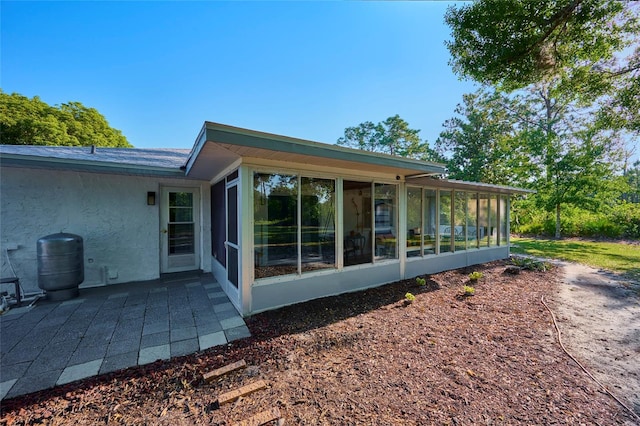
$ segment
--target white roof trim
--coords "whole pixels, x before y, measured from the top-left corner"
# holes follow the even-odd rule
[[[262,132],[210,122],[205,122],[197,138],[186,166],[186,171],[188,175],[207,141],[208,142],[238,146],[260,150],[267,150],[302,155],[322,159],[338,160],[375,166],[382,166],[405,170],[409,173],[420,173],[428,175],[439,175],[445,173],[445,166],[441,164],[349,148],[279,135]]]

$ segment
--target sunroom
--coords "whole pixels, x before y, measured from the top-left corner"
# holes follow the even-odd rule
[[[445,171],[442,165],[296,139],[211,123],[205,123],[187,164],[187,176],[211,181],[211,269],[240,314],[247,315],[312,299],[376,286],[402,279],[507,257],[509,253],[509,196],[523,191],[514,188],[440,179]]]

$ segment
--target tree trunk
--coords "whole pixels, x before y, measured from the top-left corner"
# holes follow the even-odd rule
[[[555,234],[555,238],[560,240],[561,236],[561,224],[560,220],[561,216],[561,212],[560,203],[556,204],[556,219]]]

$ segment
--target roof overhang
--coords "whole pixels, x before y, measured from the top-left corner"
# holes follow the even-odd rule
[[[436,188],[445,188],[463,191],[486,192],[514,195],[515,194],[529,194],[534,193],[537,191],[520,188],[510,186],[481,183],[449,179],[440,179],[432,177],[422,176],[407,176],[407,183]]]
[[[79,160],[55,158],[6,153],[0,153],[0,167],[17,167],[37,169],[47,169],[68,170],[84,172],[146,176],[166,177],[185,178],[185,171],[176,168],[156,167],[141,165],[106,162],[87,161]]]
[[[243,158],[255,158],[269,160],[276,160],[299,165],[317,165],[366,173],[374,170],[381,173],[387,173],[403,177],[418,174],[427,176],[440,175],[445,172],[445,166],[440,164],[348,148],[234,127],[206,121],[197,138],[186,166],[186,175],[192,178],[211,180],[217,173]]]

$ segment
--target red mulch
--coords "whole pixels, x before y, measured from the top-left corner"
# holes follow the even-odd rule
[[[542,272],[523,271],[520,275],[505,274],[506,260],[428,276],[426,287],[420,287],[411,279],[370,290],[313,301],[254,316],[247,321],[254,337],[185,357],[134,368],[78,382],[2,402],[2,425],[44,424],[128,424],[232,424],[275,406],[279,408],[287,424],[365,425],[484,424],[616,424],[631,424],[632,419],[624,412],[563,353],[557,343],[550,316],[540,301],[542,295],[551,294],[558,281],[556,271]],[[216,395],[260,379],[267,381],[270,387],[219,408]],[[202,373],[244,358],[249,367],[208,385],[202,380]],[[476,269],[485,275],[475,286],[475,296],[461,296],[468,274]],[[417,298],[412,304],[404,304],[404,294],[411,291]]]

